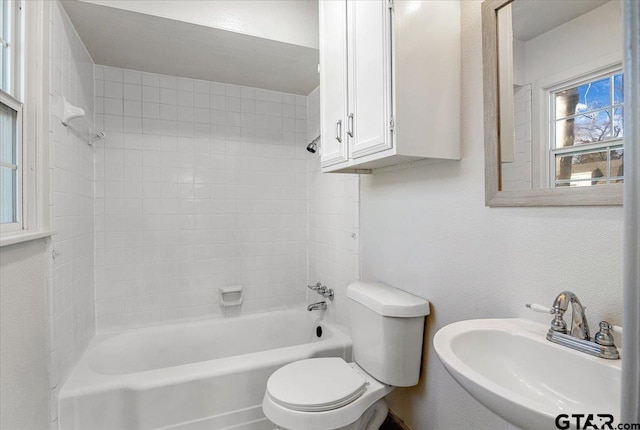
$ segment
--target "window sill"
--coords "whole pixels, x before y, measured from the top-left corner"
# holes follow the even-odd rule
[[[43,230],[41,231],[29,231],[25,232],[23,231],[15,233],[7,234],[0,238],[0,247],[2,247],[16,244],[33,240],[49,237],[55,234],[55,231],[51,230]]]

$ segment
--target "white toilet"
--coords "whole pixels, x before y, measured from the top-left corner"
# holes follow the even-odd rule
[[[387,416],[387,406],[384,397],[396,387],[412,386],[418,384],[423,341],[424,319],[429,313],[429,302],[423,299],[381,283],[357,282],[347,288],[353,349],[354,363],[347,363],[341,358],[316,358],[303,360],[289,364],[279,369],[270,376],[262,406],[265,416],[276,425],[279,430],[377,430]]]

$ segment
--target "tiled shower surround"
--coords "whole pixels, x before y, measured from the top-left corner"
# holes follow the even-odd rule
[[[193,319],[221,316],[223,312],[218,303],[218,288],[241,284],[245,297],[242,314],[301,305],[306,300],[307,264],[307,163],[310,155],[305,149],[307,137],[307,97],[233,85],[166,76],[108,67],[95,66],[95,95],[96,125],[105,129],[106,139],[95,147],[96,298],[98,330],[109,331]]]
[[[50,338],[50,387],[52,391],[50,409],[50,421],[55,422],[57,415],[57,393],[95,333],[94,266],[94,216],[93,150],[84,139],[61,124],[58,111],[54,109],[50,119],[50,140],[51,214],[53,227],[57,234],[52,236],[47,255],[49,278],[48,282]],[[88,118],[93,119],[94,63],[59,2],[50,2],[50,21],[51,40],[50,49],[50,102],[53,107],[63,97],[86,110]]]

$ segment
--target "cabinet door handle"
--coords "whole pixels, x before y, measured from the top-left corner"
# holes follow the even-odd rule
[[[342,129],[342,120],[338,120],[336,123],[336,137],[335,137],[338,142],[342,143],[342,137],[341,139]]]
[[[347,134],[351,137],[353,138],[354,114],[352,113],[351,112],[348,116],[348,127]]]

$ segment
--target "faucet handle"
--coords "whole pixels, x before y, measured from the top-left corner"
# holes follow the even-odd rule
[[[558,307],[551,308],[538,304],[534,303],[530,303],[525,306],[533,311],[537,312],[546,313],[554,315],[554,318],[551,322],[551,330],[567,334],[567,325],[563,318],[564,311]]]
[[[563,318],[563,315],[565,311],[559,308],[554,308],[551,309],[550,313],[554,315],[554,319],[551,322],[551,330],[562,333],[567,333],[567,325]]]
[[[614,346],[614,338],[611,332],[612,328],[613,329],[612,325],[605,321],[601,321],[599,325],[600,329],[596,334],[594,338],[595,343],[604,346]]]
[[[323,297],[327,298],[332,301],[334,300],[334,290],[326,287],[324,287],[324,289],[319,293],[321,293]]]
[[[312,290],[315,291],[320,291],[324,288],[327,288],[323,286],[322,286],[321,282],[319,282],[314,285],[308,285],[307,287]]]
[[[535,303],[529,303],[524,306],[535,312],[539,312],[543,313],[552,314],[553,312],[551,308]]]

